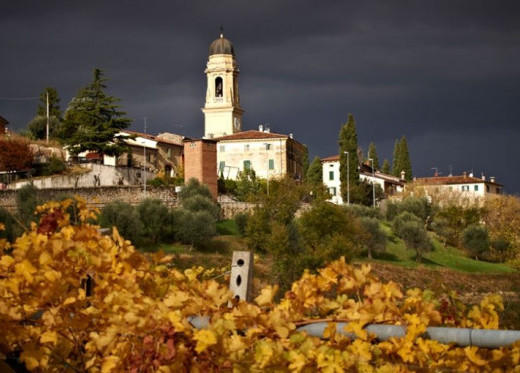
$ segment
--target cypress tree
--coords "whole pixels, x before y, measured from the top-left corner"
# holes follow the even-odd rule
[[[413,178],[412,173],[412,169],[411,162],[408,149],[406,137],[403,135],[400,141],[399,149],[400,155],[399,157],[400,161],[401,170],[405,172],[405,180],[408,181],[412,181]]]
[[[103,70],[96,68],[94,71],[93,82],[80,90],[69,106],[65,114],[64,130],[63,137],[67,139],[66,143],[71,146],[70,149],[73,154],[77,154],[84,151],[94,151],[101,154],[117,156],[127,150],[123,140],[115,136],[123,129],[130,125],[130,119],[123,117],[126,113],[118,109],[121,107],[116,103],[120,100],[114,96],[110,96],[105,93],[107,79],[103,77]]]
[[[340,130],[339,137],[339,149],[341,192],[342,197],[344,201],[347,201],[348,196],[347,189],[347,173],[350,186],[351,196],[352,198],[352,192],[355,186],[359,185],[359,169],[357,133],[355,120],[353,115],[349,113],[347,123],[343,124]],[[348,157],[346,153],[346,152],[348,152]],[[347,165],[347,160],[348,162],[348,168]]]
[[[369,158],[373,159],[373,163],[375,170],[380,170],[380,167],[378,158],[376,150],[376,147],[374,142],[370,142],[368,152],[368,158],[371,159]]]
[[[393,154],[392,175],[399,177],[400,177],[400,173],[402,169],[400,162],[399,155],[400,157],[400,140],[396,139],[394,146]]]
[[[385,174],[390,174],[390,165],[388,159],[385,158],[383,162],[382,169],[381,167],[381,172]]]
[[[309,185],[314,186],[319,186],[323,184],[323,179],[322,168],[323,170],[322,164],[320,158],[316,156],[313,160],[308,169],[306,177],[306,181]]]

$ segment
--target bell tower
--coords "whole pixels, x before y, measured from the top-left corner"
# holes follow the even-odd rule
[[[205,73],[207,77],[207,88],[205,105],[202,109],[205,117],[205,138],[214,138],[232,134],[238,132],[242,131],[242,116],[244,111],[240,106],[240,98],[238,88],[238,80],[239,70],[235,60],[234,48],[231,42],[227,39],[221,33],[219,38],[212,42],[209,49],[209,57]]]

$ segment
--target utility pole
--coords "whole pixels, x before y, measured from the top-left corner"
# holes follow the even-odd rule
[[[147,163],[146,156],[146,138],[144,138],[143,145],[143,154],[144,158],[143,163],[143,183],[144,187],[143,188],[143,193],[145,199],[146,197],[146,183],[147,185],[146,178],[146,161]],[[145,136],[147,132],[147,119],[148,118],[144,117],[144,132]]]
[[[49,106],[49,93],[47,89],[46,94],[46,141],[48,144],[49,140],[49,130],[50,125]]]

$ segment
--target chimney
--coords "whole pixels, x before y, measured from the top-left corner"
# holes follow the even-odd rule
[[[496,179],[494,176],[491,176],[490,179],[491,183],[495,183]]]
[[[484,181],[486,181],[486,178],[483,172],[481,175],[481,179]]]
[[[463,173],[463,178],[467,178],[467,173],[465,170]]]
[[[259,132],[264,132],[264,127],[261,123],[259,126]]]
[[[293,135],[291,132],[289,135],[290,140],[291,139],[293,139]]]
[[[266,127],[264,131],[264,132],[269,133],[270,133],[270,128],[268,127]]]
[[[404,180],[405,178],[405,174],[406,174],[404,170],[402,171],[401,172],[401,180]]]
[[[473,177],[474,176],[472,171],[471,173],[470,171],[469,177]]]

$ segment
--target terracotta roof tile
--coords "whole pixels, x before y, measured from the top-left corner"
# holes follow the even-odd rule
[[[223,137],[214,138],[218,141],[227,140],[244,140],[265,139],[286,138],[290,137],[286,135],[267,132],[263,132],[255,130],[245,131],[236,133],[231,135],[221,136]]]
[[[492,182],[488,180],[482,180],[484,179],[469,176],[465,176],[457,176],[435,177],[417,178],[413,181],[419,184],[440,185],[463,184],[475,184],[488,183],[498,185],[503,185],[496,182]]]

